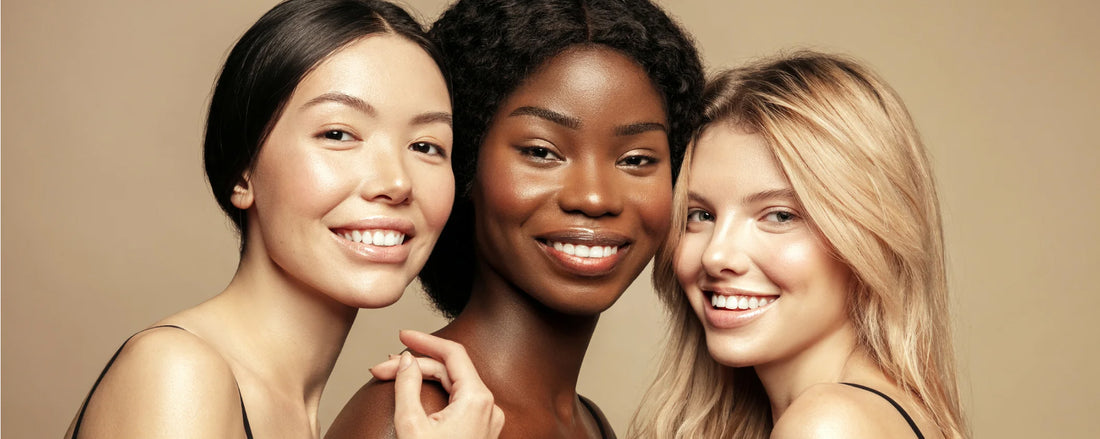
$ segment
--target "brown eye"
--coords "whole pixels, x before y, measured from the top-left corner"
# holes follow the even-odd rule
[[[321,134],[325,139],[337,141],[347,141],[352,140],[352,136],[348,133],[344,131],[340,130],[328,130]]]
[[[628,166],[633,167],[638,167],[650,165],[656,163],[657,159],[653,157],[642,155],[633,155],[620,160],[620,165]]]
[[[560,160],[560,157],[548,148],[544,147],[534,146],[532,147],[520,147],[519,149],[521,154],[541,161]]]
[[[415,142],[409,145],[409,149],[416,152],[428,155],[441,156],[445,155],[443,150],[440,146],[427,142]]]

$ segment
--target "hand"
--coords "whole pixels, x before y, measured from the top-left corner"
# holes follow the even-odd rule
[[[482,382],[464,348],[458,343],[415,331],[401,331],[400,339],[406,346],[431,357],[415,358],[407,352],[372,368],[371,372],[378,379],[395,379],[395,403],[394,426],[398,437],[402,439],[453,438],[497,438],[503,426],[504,415],[501,409],[494,404],[492,395]],[[441,411],[428,415],[424,410],[420,398],[421,383],[426,378],[439,381],[450,395],[449,404]]]

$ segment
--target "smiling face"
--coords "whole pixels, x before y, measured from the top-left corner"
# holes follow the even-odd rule
[[[671,176],[666,115],[659,95],[644,71],[630,59],[612,50],[598,47],[568,50],[546,62],[503,102],[493,120],[481,146],[474,195],[477,249],[484,274],[501,277],[550,309],[574,315],[592,315],[611,306],[649,261],[668,228],[671,199]]]
[[[833,257],[811,223],[805,219],[794,191],[762,137],[747,133],[728,124],[716,124],[706,129],[696,144],[688,184],[687,226],[674,258],[676,275],[705,331],[709,352],[718,362],[728,366],[756,366],[791,359],[825,341],[851,336],[846,299],[850,276],[847,266]]]
[[[346,305],[358,307],[382,307],[395,302],[424,263],[451,210],[454,182],[449,157],[451,147],[450,104],[445,82],[432,58],[414,43],[394,35],[373,35],[353,42],[326,58],[300,81],[263,146],[245,184],[237,187],[231,201],[247,213],[249,223],[244,260],[272,261],[274,269],[295,284],[314,289]]]

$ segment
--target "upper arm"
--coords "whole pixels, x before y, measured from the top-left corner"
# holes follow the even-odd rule
[[[113,437],[183,438],[188,437],[244,437],[243,418],[237,385],[231,370],[223,358],[207,344],[193,335],[182,331],[169,329],[154,329],[139,334],[129,341],[105,375],[88,403],[81,426],[80,438]]]
[[[891,437],[880,429],[877,420],[879,414],[869,408],[861,395],[851,392],[844,386],[836,384],[824,384],[811,387],[796,398],[779,419],[774,427],[771,438],[776,439],[851,439]]]
[[[395,395],[393,381],[385,381],[371,380],[359,389],[343,408],[327,431],[325,437],[330,439],[349,438],[396,438],[394,427]],[[435,381],[424,381],[421,390],[421,401],[427,414],[435,413],[445,408],[449,400],[449,394]]]

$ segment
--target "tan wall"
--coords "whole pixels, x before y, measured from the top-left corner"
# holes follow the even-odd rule
[[[979,437],[1094,437],[1095,408],[1100,405],[1100,382],[1093,372],[1100,357],[1100,326],[1093,317],[1100,308],[1100,289],[1094,286],[1100,255],[1098,190],[1100,73],[1100,3],[995,1],[867,2],[845,1],[768,2],[670,1],[664,3],[696,36],[709,67],[716,68],[796,45],[853,53],[875,66],[904,96],[934,156],[944,208],[965,402]],[[234,39],[274,2],[268,1],[8,0],[2,9],[2,349],[2,434],[7,437],[59,437],[103,364],[125,336],[161,317],[215,294],[228,280],[236,263],[235,240],[204,184],[200,148],[204,108],[217,68]],[[623,428],[650,379],[663,321],[645,278],[606,315],[597,332],[581,380],[580,390],[601,404],[616,427]],[[367,376],[366,367],[398,349],[397,328],[435,329],[441,322],[415,292],[390,309],[363,311],[322,401],[322,422],[326,425]],[[444,1],[422,0],[411,3],[427,17],[436,17]]]

